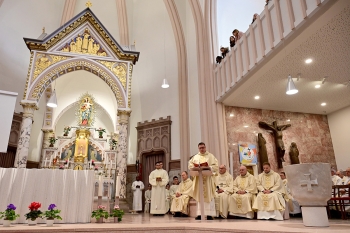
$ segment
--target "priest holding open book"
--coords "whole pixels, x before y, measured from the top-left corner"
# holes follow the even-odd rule
[[[203,176],[203,190],[199,190],[199,178],[196,176],[193,181],[193,197],[197,202],[197,215],[196,220],[201,220],[200,209],[200,193],[203,192],[204,200],[204,213],[207,217],[207,220],[213,220],[212,216],[216,216],[215,205],[215,189],[216,191],[215,182],[215,178],[214,174],[216,173],[218,172],[218,162],[214,155],[206,151],[205,143],[202,142],[198,144],[199,153],[193,156],[189,162],[189,169],[196,167],[206,168],[212,170],[213,174],[212,176]]]

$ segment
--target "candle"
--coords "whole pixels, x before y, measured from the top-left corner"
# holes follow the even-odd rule
[[[69,164],[70,160],[68,158],[67,162],[67,166],[66,164],[67,168],[69,168]]]
[[[230,171],[232,175],[233,173],[233,152],[230,152]]]
[[[120,177],[118,174],[116,181],[116,195],[115,193],[116,197],[119,197],[120,185]]]
[[[102,180],[102,176],[100,174],[99,179],[99,185],[98,192],[98,196],[102,196],[103,184]]]

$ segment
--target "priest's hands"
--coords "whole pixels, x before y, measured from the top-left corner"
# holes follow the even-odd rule
[[[161,177],[157,177],[156,180],[158,182],[162,182],[162,178]]]
[[[207,162],[203,162],[205,163],[201,163],[200,166],[203,167],[208,167],[209,166]]]
[[[225,191],[221,189],[219,189],[218,188],[217,193],[223,193]]]
[[[199,164],[195,164],[194,162],[194,167],[199,167]]]
[[[176,197],[179,197],[183,194],[178,193],[176,193]]]
[[[140,188],[139,184],[138,186],[137,184],[136,188]]]
[[[239,194],[246,194],[247,192],[243,190],[240,190],[235,193]]]
[[[265,194],[269,194],[273,192],[270,190],[264,190],[263,193]]]

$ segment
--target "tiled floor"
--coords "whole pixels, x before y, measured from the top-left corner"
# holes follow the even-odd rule
[[[30,227],[25,224],[18,224],[7,228],[0,226],[0,233],[11,232],[29,232],[33,233],[46,232],[107,232],[128,232],[126,233],[140,232],[144,233],[153,232],[163,233],[164,232],[179,233],[192,232],[199,233],[222,232],[321,232],[319,233],[326,232],[350,232],[350,220],[330,220],[330,227],[321,228],[313,227],[304,227],[301,218],[293,218],[289,220],[282,221],[264,220],[228,219],[220,219],[212,221],[197,221],[192,218],[175,218],[169,215],[161,216],[151,216],[147,214],[138,214],[136,215],[126,214],[121,223],[106,222],[102,224],[93,223],[85,224],[56,224],[52,227],[47,227],[42,224]]]

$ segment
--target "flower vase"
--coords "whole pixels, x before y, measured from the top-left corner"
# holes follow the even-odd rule
[[[52,227],[54,222],[54,219],[47,219],[46,222],[46,226],[48,227]]]
[[[34,220],[28,219],[28,224],[29,226],[33,226],[37,225],[37,219]]]
[[[102,217],[98,219],[96,219],[96,223],[103,223],[103,217]]]
[[[3,227],[10,227],[11,221],[9,220],[3,220]]]

